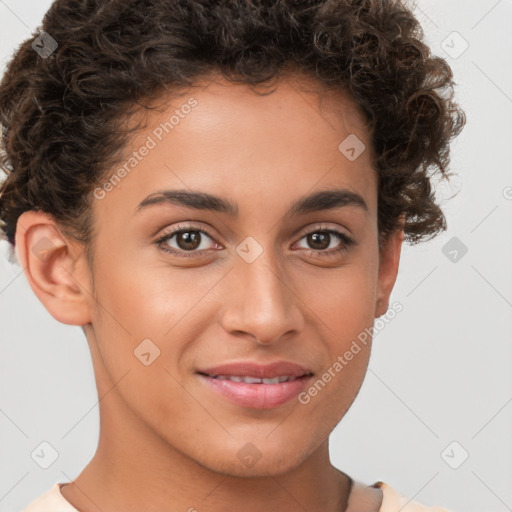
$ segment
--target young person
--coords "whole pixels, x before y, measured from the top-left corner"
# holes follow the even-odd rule
[[[411,501],[383,482],[367,486],[331,465],[327,439],[357,397],[368,366],[372,338],[360,338],[388,309],[403,240],[412,244],[434,236],[447,225],[433,194],[431,175],[447,176],[450,142],[464,126],[464,114],[453,101],[452,71],[443,59],[432,56],[422,39],[421,28],[408,7],[398,0],[253,1],[155,0],[57,0],[45,16],[37,47],[32,39],[24,42],[10,61],[0,86],[3,164],[7,176],[0,189],[0,217],[4,233],[36,296],[59,323],[82,326],[90,349],[100,401],[100,440],[94,457],[73,482],[59,482],[27,506],[26,512],[61,511],[143,512],[194,510],[396,512],[443,511]]]

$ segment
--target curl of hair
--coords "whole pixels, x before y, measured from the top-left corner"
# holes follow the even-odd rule
[[[56,0],[43,18],[42,28],[58,42],[58,49],[44,59],[30,46],[37,33],[21,44],[10,61],[0,84],[0,163],[7,176],[0,187],[0,229],[13,248],[17,219],[26,210],[41,210],[54,216],[65,232],[90,245],[92,233],[90,209],[92,191],[120,158],[129,131],[122,129],[122,120],[145,100],[192,85],[200,78],[220,73],[224,78],[252,86],[267,83],[291,67],[335,89],[348,91],[367,117],[379,177],[378,200],[378,228],[382,239],[402,225],[406,242],[415,243],[446,229],[446,220],[435,199],[431,179],[435,173],[448,177],[449,144],[465,124],[465,114],[453,101],[453,75],[445,60],[432,54],[424,42],[420,23],[402,0],[178,0]]]

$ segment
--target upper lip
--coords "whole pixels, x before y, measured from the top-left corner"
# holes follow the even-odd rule
[[[273,378],[283,376],[301,377],[305,375],[310,375],[313,373],[310,369],[294,363],[285,361],[279,361],[269,364],[264,365],[249,361],[237,361],[239,362],[228,363],[199,370],[199,373],[206,374],[210,376],[217,376],[221,375],[230,376],[241,376],[261,378]]]

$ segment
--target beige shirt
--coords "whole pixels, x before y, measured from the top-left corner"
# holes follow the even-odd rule
[[[388,485],[382,482],[378,482],[370,486],[380,488],[382,492],[382,502],[377,512],[450,512],[449,510],[437,507],[426,507],[414,501],[412,501],[400,495],[392,488]],[[60,491],[60,487],[64,483],[56,483],[53,487],[30,503],[22,512],[80,512],[63,497]],[[352,489],[350,494],[347,512],[372,512],[376,510],[374,505],[375,495],[371,498],[368,492],[368,487],[360,482],[353,481]]]

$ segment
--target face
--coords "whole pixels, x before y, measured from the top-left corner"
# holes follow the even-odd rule
[[[195,87],[169,104],[166,110],[148,112],[146,127],[127,145],[126,160],[113,170],[111,183],[96,190],[92,208],[95,230],[92,298],[86,304],[91,323],[86,330],[101,396],[111,390],[102,403],[102,427],[121,437],[132,427],[202,466],[233,475],[260,475],[283,472],[300,464],[315,453],[352,404],[362,384],[369,358],[371,339],[349,358],[344,357],[360,334],[373,325],[374,318],[385,312],[398,265],[399,242],[379,252],[377,224],[377,175],[371,164],[370,139],[362,114],[350,98],[340,93],[306,89],[307,83],[289,79],[280,82],[273,94],[260,97],[246,86],[220,81]],[[247,382],[248,377],[284,380]]]

